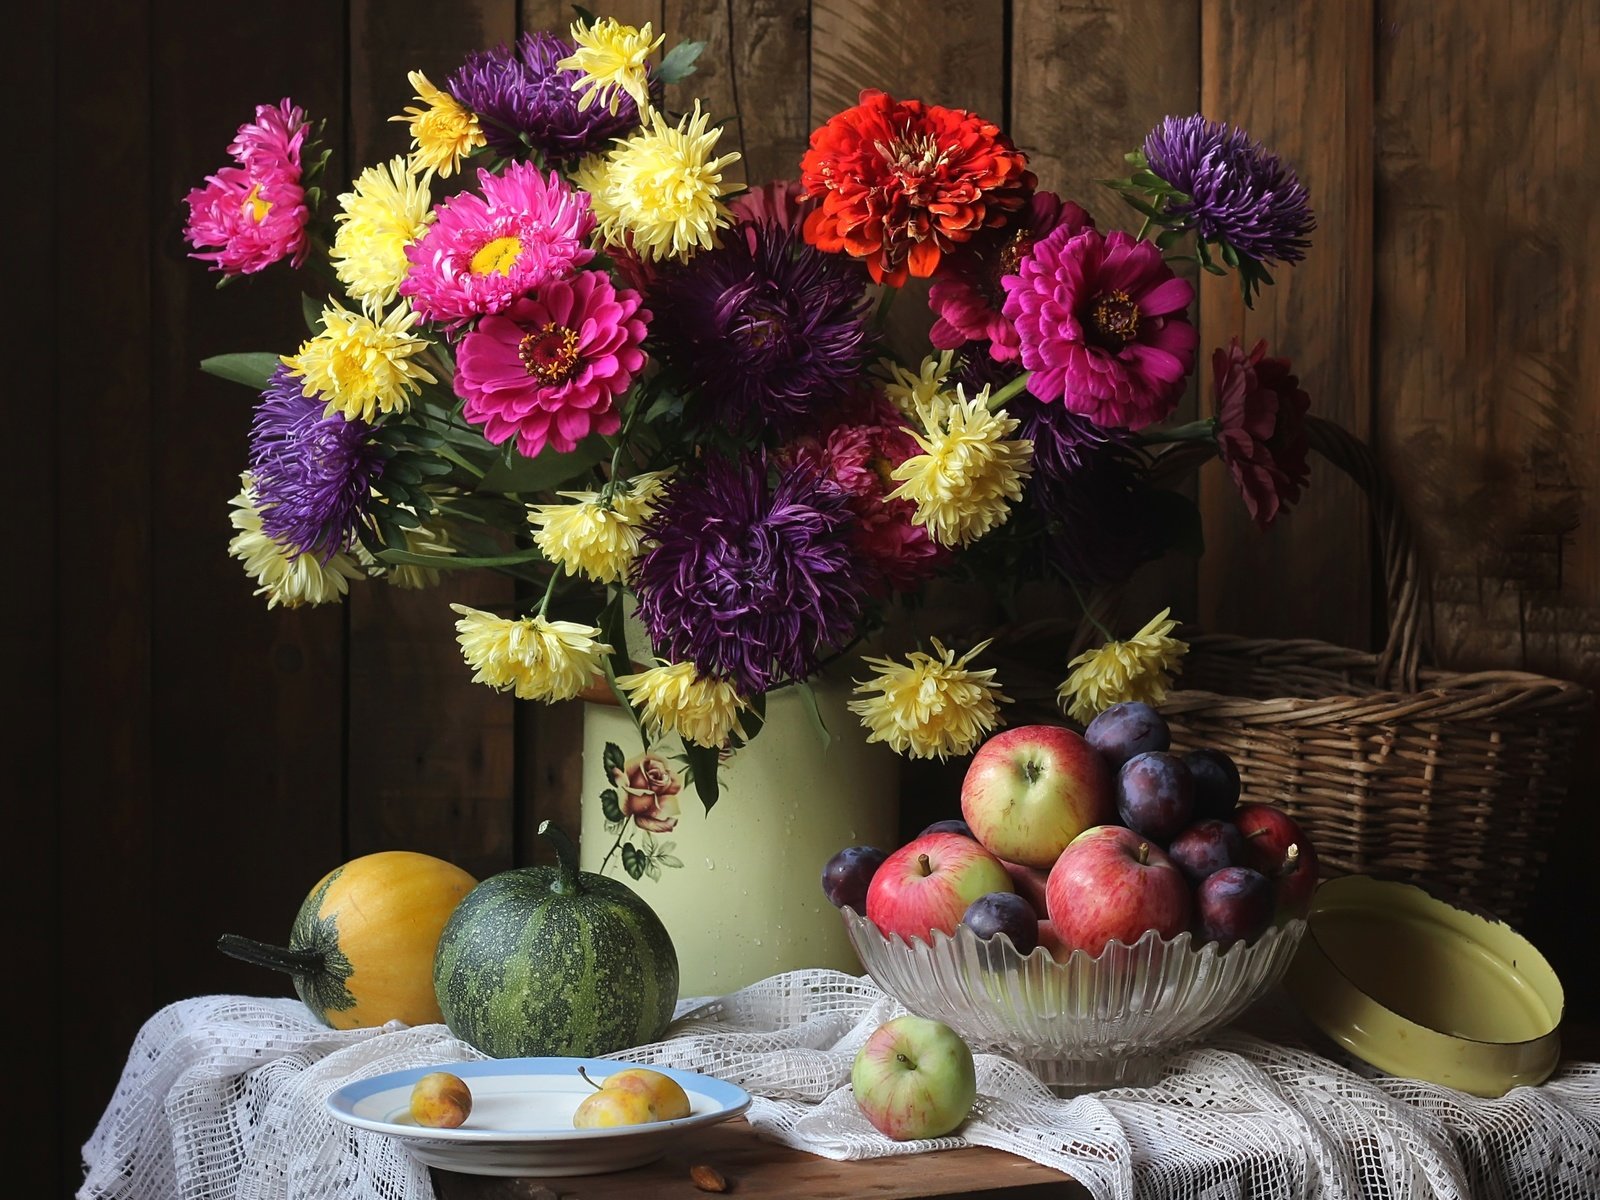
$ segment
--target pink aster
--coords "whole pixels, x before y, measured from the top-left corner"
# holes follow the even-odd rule
[[[192,257],[213,263],[213,269],[228,275],[253,274],[287,257],[297,269],[309,253],[307,226],[310,216],[302,186],[302,154],[307,128],[304,111],[285,99],[276,106],[257,106],[254,122],[241,126],[228,150],[238,163],[207,177],[205,186],[191,190],[186,199],[190,211],[184,236],[196,252]]]
[[[877,577],[868,581],[869,590],[877,595],[889,590],[912,591],[932,576],[949,558],[951,553],[932,539],[925,527],[914,523],[915,505],[907,500],[886,498],[896,485],[889,473],[921,449],[904,427],[905,419],[888,401],[878,396],[865,414],[853,414],[848,420],[799,450],[799,456],[807,459],[846,493],[856,520],[852,533],[853,547]]]
[[[1020,354],[1016,331],[1001,311],[1004,298],[1002,278],[1015,274],[1033,246],[1059,227],[1068,227],[1073,234],[1094,226],[1093,218],[1080,206],[1049,192],[1035,192],[1013,222],[990,238],[972,243],[943,260],[929,291],[929,305],[938,318],[930,331],[931,342],[937,349],[958,349],[972,341],[989,341],[989,355],[1001,362],[1015,361]]]
[[[1015,274],[1002,280],[1006,295],[1002,311],[1017,330],[1022,364],[1031,371],[1028,390],[1042,401],[1062,400],[1066,408],[1103,425],[1139,429],[1168,415],[1182,396],[1185,378],[1192,367],[1198,337],[1185,312],[1194,295],[1190,284],[1175,277],[1156,246],[1116,230],[1105,236],[1092,229],[1077,233],[1063,225],[1037,244]]]
[[[568,187],[554,171],[547,177],[532,163],[511,163],[499,177],[479,169],[481,195],[465,191],[436,208],[438,218],[423,237],[406,248],[411,267],[399,290],[425,319],[457,327],[481,315],[504,312],[521,297],[550,281],[566,278],[594,257],[585,243],[594,225],[588,194]]]
[[[520,454],[533,458],[548,445],[560,453],[570,452],[587,435],[616,433],[621,423],[614,400],[628,389],[647,359],[641,347],[651,313],[641,308],[641,297],[631,289],[618,292],[603,272],[585,271],[565,279],[550,280],[534,295],[516,299],[503,313],[487,315],[459,344],[454,385],[467,419],[482,426],[485,438],[498,445],[515,436]]]

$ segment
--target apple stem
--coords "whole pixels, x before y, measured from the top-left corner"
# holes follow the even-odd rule
[[[1285,861],[1282,874],[1287,875],[1294,874],[1299,869],[1300,861],[1300,852],[1297,843],[1291,843],[1287,848]]]
[[[1141,842],[1137,851],[1137,861],[1142,865],[1148,865],[1150,848],[1148,843]]]
[[[602,1085],[595,1082],[587,1073],[583,1065],[577,1066],[577,1073],[588,1083],[598,1091],[604,1090]]]
[[[918,866],[920,871],[923,876],[927,876],[931,874],[931,863],[927,854],[923,853],[918,856]]]

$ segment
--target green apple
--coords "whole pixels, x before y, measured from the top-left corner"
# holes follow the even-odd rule
[[[975,1063],[970,1048],[949,1026],[934,1020],[908,1015],[890,1020],[876,1030],[858,1052],[852,1069],[852,1091],[860,1109],[873,1126],[893,1140],[909,1140],[942,1137],[957,1128],[966,1118],[976,1097]]]

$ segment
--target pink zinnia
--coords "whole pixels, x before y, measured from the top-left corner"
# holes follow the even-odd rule
[[[950,557],[949,551],[932,539],[925,527],[914,523],[915,505],[907,500],[886,498],[896,485],[889,472],[922,450],[904,427],[905,419],[890,403],[879,396],[867,413],[852,417],[853,423],[838,425],[802,454],[849,495],[849,504],[857,519],[852,534],[853,546],[877,576],[868,581],[869,590],[878,595],[887,590],[912,591],[933,575]]]
[[[254,122],[241,126],[228,149],[238,163],[207,177],[205,186],[191,190],[186,199],[190,211],[184,235],[196,252],[193,257],[214,263],[213,268],[229,275],[253,274],[287,257],[297,269],[310,251],[306,228],[310,217],[303,190],[301,157],[307,128],[304,111],[285,99],[276,106],[257,106]]]
[[[750,189],[729,202],[729,210],[738,223],[758,223],[774,226],[786,232],[802,225],[805,217],[816,204],[815,199],[805,194],[799,182],[778,180]]]
[[[583,271],[568,279],[549,280],[536,295],[517,299],[504,313],[487,315],[460,343],[454,387],[465,400],[463,415],[484,427],[485,438],[498,445],[515,435],[520,453],[533,458],[548,445],[562,453],[573,451],[580,440],[593,433],[614,434],[621,424],[614,399],[625,392],[647,359],[641,347],[650,315],[634,290],[617,291],[603,272]]]
[[[423,237],[406,248],[411,268],[398,289],[424,318],[457,327],[480,315],[504,312],[521,297],[552,280],[566,278],[594,257],[585,243],[594,225],[588,194],[571,189],[552,171],[548,177],[530,163],[511,163],[499,177],[479,169],[481,195],[461,192],[437,208],[438,218]]]
[[[1015,274],[1036,243],[1061,226],[1075,233],[1094,226],[1093,218],[1082,207],[1048,192],[1035,192],[1014,222],[993,238],[970,244],[943,261],[929,291],[929,306],[938,317],[930,332],[931,343],[940,350],[958,349],[970,341],[989,341],[991,357],[1000,362],[1014,361],[1020,355],[1016,330],[1001,311],[1004,298],[1002,278]]]
[[[1031,371],[1029,391],[1043,401],[1063,400],[1065,407],[1102,425],[1139,429],[1168,415],[1182,395],[1185,378],[1192,367],[1197,335],[1185,313],[1194,293],[1189,283],[1175,277],[1156,246],[1116,230],[1105,236],[1092,229],[1077,233],[1063,226],[1037,244],[1016,275],[1006,277],[1003,312],[1017,330],[1022,364]]]

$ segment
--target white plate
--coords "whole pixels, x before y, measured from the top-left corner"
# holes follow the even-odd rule
[[[638,1166],[658,1159],[687,1130],[740,1116],[752,1100],[743,1088],[711,1077],[664,1067],[648,1067],[675,1079],[688,1095],[692,1112],[686,1118],[642,1125],[580,1130],[572,1127],[572,1117],[580,1102],[595,1090],[577,1074],[580,1065],[598,1082],[613,1073],[643,1064],[584,1058],[546,1057],[446,1063],[393,1072],[342,1086],[328,1098],[327,1107],[336,1118],[353,1126],[394,1137],[419,1163],[465,1174],[508,1176],[558,1176],[596,1174]],[[418,1126],[408,1111],[414,1082],[433,1071],[447,1071],[465,1080],[473,1097],[472,1110],[465,1124],[452,1130]]]

